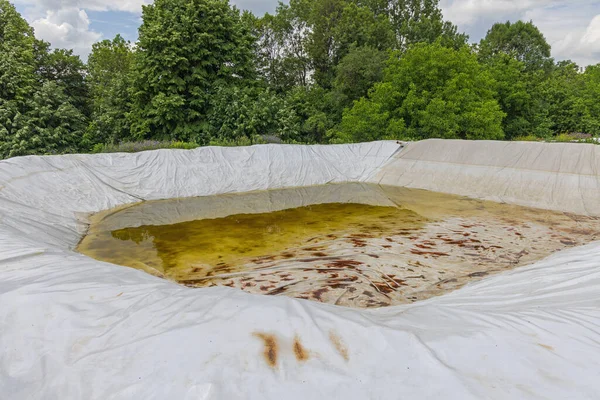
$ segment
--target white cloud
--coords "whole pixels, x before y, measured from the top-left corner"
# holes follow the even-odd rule
[[[54,11],[72,8],[85,9],[95,11],[123,11],[135,13],[141,13],[142,5],[151,3],[151,0],[15,0],[15,3],[24,5],[39,12],[39,10],[50,10]]]
[[[37,38],[50,42],[53,48],[62,48],[71,49],[85,60],[91,50],[92,44],[103,37],[102,33],[90,30],[90,21],[86,11],[113,11],[128,12],[140,16],[143,4],[149,4],[154,0],[11,0],[25,9],[24,16],[33,27]],[[111,24],[111,20],[101,21],[103,25]],[[261,0],[246,0],[252,2],[260,4]],[[126,26],[122,29],[131,29]]]
[[[556,9],[549,9],[531,10],[526,13],[525,17],[532,20],[545,35],[552,48],[553,55],[558,59],[570,59],[583,66],[600,62],[600,5],[592,7],[583,5],[579,8],[563,7]]]
[[[53,11],[47,11],[45,17],[34,20],[31,23],[35,31],[36,37],[48,41],[55,48],[61,48],[72,49],[77,54],[86,58],[91,48],[92,44],[100,39],[102,35],[89,29],[90,22],[86,12],[81,9],[71,7]]]
[[[600,43],[600,14],[597,14],[592,20],[588,26],[584,35],[581,40],[582,43],[586,45],[596,46],[595,48],[596,50],[600,49],[597,47]]]
[[[460,29],[465,31],[471,36],[471,40],[477,41],[486,34],[487,30],[496,22],[523,20],[527,21],[531,20],[542,32],[552,47],[552,54],[557,60],[570,59],[583,66],[600,62],[600,3],[596,0],[446,0],[442,0],[440,4],[444,12],[445,17],[458,25]]]
[[[533,8],[547,6],[557,2],[553,0],[522,0],[518,1],[514,0],[443,0],[439,3],[443,7],[445,17],[456,24],[461,25],[466,25],[471,24],[481,19],[486,19],[490,18],[498,21],[511,16]]]
[[[600,62],[600,1],[596,0],[439,0],[445,17],[458,25],[460,29],[467,32],[473,41],[478,41],[495,22],[514,21],[521,19],[527,21],[531,20],[538,26],[553,48],[553,56],[557,59],[571,59],[583,66]],[[150,4],[153,0],[13,0],[27,9],[25,16],[35,28],[38,37],[51,42],[53,46],[74,48],[77,53],[86,56],[90,49],[92,43],[101,37],[101,33],[91,31],[89,20],[84,10],[97,11],[124,11],[139,15],[143,4]],[[258,14],[275,9],[278,0],[229,0],[241,8],[248,8]]]
[[[92,44],[102,38],[102,34],[90,29],[90,21],[85,10],[94,11],[122,11],[140,14],[143,4],[148,4],[152,0],[15,0],[15,3],[25,7],[24,16],[33,27],[37,38],[50,42],[53,48],[64,48],[71,49],[85,60],[91,50]]]

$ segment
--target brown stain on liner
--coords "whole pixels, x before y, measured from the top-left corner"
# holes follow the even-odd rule
[[[271,368],[275,368],[277,366],[278,356],[278,345],[277,340],[275,335],[260,332],[256,332],[252,334],[263,341],[264,347],[263,356],[266,362]]]
[[[337,351],[342,357],[345,361],[349,361],[348,349],[347,348],[345,344],[342,340],[334,331],[330,331],[329,334],[329,338],[332,343]]]
[[[540,343],[538,343],[538,345],[550,351],[554,351],[554,348],[552,346]]]
[[[423,255],[442,256],[449,256],[449,254],[448,253],[438,252],[434,252],[420,251],[416,249],[410,249],[410,253],[418,255]]]
[[[299,362],[303,362],[309,359],[309,353],[304,347],[302,344],[298,335],[296,335],[294,339],[293,346],[294,354],[296,358]]]
[[[322,295],[330,290],[329,289],[328,287],[322,287],[311,292],[311,293],[316,300],[322,301]]]

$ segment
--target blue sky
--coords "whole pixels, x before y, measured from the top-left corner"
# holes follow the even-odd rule
[[[494,22],[520,19],[533,21],[542,31],[553,48],[553,56],[558,59],[571,59],[583,66],[600,62],[600,0],[440,0],[440,4],[447,19],[457,24],[460,30],[469,34],[472,41],[478,41]],[[118,33],[133,42],[137,36],[137,28],[140,23],[141,6],[151,0],[13,0],[17,8],[36,30],[36,35],[57,47],[71,48],[85,59],[93,43],[99,40],[113,37]],[[232,0],[239,8],[248,9],[257,14],[274,11],[278,0]]]
[[[90,29],[97,32],[101,32],[104,38],[112,38],[118,34],[121,34],[124,38],[133,42],[137,39],[137,30],[141,22],[141,16],[138,14],[122,11],[88,11],[87,14],[90,21]]]

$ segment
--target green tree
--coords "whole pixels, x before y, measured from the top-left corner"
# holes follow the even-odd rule
[[[36,42],[33,30],[15,9],[13,5],[6,0],[0,0],[0,98],[3,102],[16,101],[18,107],[33,93],[36,82],[35,72],[36,68],[34,47]]]
[[[93,45],[88,60],[88,75],[87,80],[91,97],[92,121],[86,135],[86,146],[89,147],[97,143],[115,142],[128,139],[130,135],[130,128],[127,116],[130,109],[129,91],[130,77],[133,55],[131,44],[119,35],[112,40],[104,40]]]
[[[26,101],[33,95],[37,81],[35,73],[35,38],[32,29],[16,10],[12,4],[5,0],[0,0],[0,146],[3,141],[10,140],[16,129],[15,119],[19,118],[26,105]]]
[[[48,43],[35,39],[32,29],[19,14],[11,4],[4,0],[0,0],[0,157],[8,157],[30,154],[51,154],[77,150],[86,121],[87,90],[84,80],[84,65],[78,57],[73,55],[71,51],[57,50],[50,52]]]
[[[139,30],[139,40],[134,64],[131,121],[133,135],[137,138],[168,138],[182,140],[195,140],[201,143],[208,143],[206,117],[209,111],[210,99],[218,85],[244,86],[245,81],[254,79],[253,46],[253,37],[247,24],[242,23],[239,11],[229,6],[228,0],[157,0],[151,5],[143,6],[143,22]]]
[[[9,157],[32,154],[57,154],[67,152],[75,152],[79,149],[81,139],[88,120],[72,102],[72,98],[64,93],[64,88],[55,82],[46,81],[33,97],[27,100],[27,113],[18,113],[13,122],[12,131],[8,136],[5,132],[0,132],[0,156]]]
[[[599,134],[598,123],[598,92],[593,89],[593,84],[587,80],[593,75],[593,67],[588,74],[582,74],[578,65],[571,61],[561,61],[556,66],[542,87],[542,95],[546,103],[547,111],[551,124],[550,129],[554,134],[569,133],[584,133]]]
[[[502,124],[506,139],[512,139],[516,137],[532,135],[540,137],[547,137],[552,134],[551,127],[552,123],[548,117],[548,109],[541,89],[546,82],[546,74],[541,71],[534,71],[528,72],[525,64],[505,53],[499,53],[488,59],[487,64],[490,72],[497,83],[498,101],[503,111],[506,115]]]
[[[344,110],[343,117],[339,127],[331,131],[332,135],[331,141],[335,143],[364,142],[386,139],[397,139],[402,137],[405,130],[404,121],[401,119],[394,119],[390,118],[390,112],[384,110],[384,105],[380,102],[371,101],[366,98],[362,98],[355,102],[353,108]]]
[[[394,46],[394,33],[388,16],[383,14],[377,15],[370,9],[350,0],[290,0],[290,7],[302,18],[307,21],[307,52],[310,58],[314,82],[329,91],[335,78],[335,68],[340,61],[349,51],[352,46],[370,46],[381,50],[389,48]]]
[[[332,30],[336,55],[336,62],[347,55],[351,48],[358,47],[369,47],[381,51],[395,48],[395,37],[393,27],[387,14],[381,13],[377,13],[366,5],[363,5],[355,1],[347,1],[344,5],[339,19],[335,24]]]
[[[83,113],[89,116],[90,112],[88,87],[85,81],[86,67],[79,56],[73,54],[73,50],[57,49],[50,52],[48,43],[40,41],[37,44],[38,62],[37,60],[38,67],[36,72],[42,82],[49,81],[55,83],[63,88],[65,95],[71,98],[71,103],[75,106]]]
[[[288,107],[284,100],[268,90],[254,88],[250,87],[240,88],[228,86],[217,89],[211,100],[211,106],[208,118],[210,126],[210,137],[228,141],[237,141],[248,138],[251,143],[257,137],[266,135],[278,137],[293,135],[297,129],[294,125],[294,111]]]
[[[456,26],[444,20],[437,0],[290,0],[290,5],[280,7],[276,16],[292,15],[296,20],[304,22],[301,29],[297,31],[302,38],[301,42],[309,59],[314,82],[329,91],[335,78],[335,68],[342,58],[346,56],[352,47],[368,46],[381,50],[406,50],[410,45],[422,42],[431,43],[437,40],[447,46],[458,48],[466,44],[467,36],[457,32]]]
[[[582,97],[591,119],[587,122],[586,132],[600,137],[600,63],[595,65],[591,65],[586,68],[583,77],[585,88]]]
[[[287,136],[284,138],[299,142],[312,143],[321,143],[326,141],[328,131],[334,127],[337,123],[336,117],[339,113],[339,105],[334,92],[325,89],[317,85],[313,85],[308,87],[298,87],[293,89],[286,97],[287,104],[293,109],[298,121],[298,129],[293,132],[293,136]]]
[[[280,3],[275,15],[266,14],[261,18],[256,20],[257,50],[257,61],[259,73],[269,87],[279,93],[287,92],[296,86],[307,86],[310,72],[310,60],[306,48],[306,35],[307,23],[298,17],[288,5]]]
[[[539,70],[549,71],[552,67],[553,61],[550,56],[551,48],[543,35],[535,25],[531,22],[518,21],[514,23],[508,22],[494,24],[483,39],[479,42],[479,56],[481,60],[486,61],[498,54],[502,53],[507,54],[519,61],[523,62],[528,72]]]
[[[550,46],[536,26],[531,22],[518,21],[514,23],[507,22],[494,24],[478,47],[478,54],[479,60],[487,65],[498,84],[498,100],[506,116],[503,122],[503,129],[507,139],[523,136],[534,135],[540,137],[547,137],[553,133],[552,122],[549,115],[548,102],[544,95],[553,66],[553,61],[550,57]]]
[[[370,88],[377,82],[381,81],[383,77],[383,72],[388,55],[385,51],[378,50],[372,47],[365,46],[363,47],[353,47],[349,52],[339,63],[336,68],[336,77],[333,86],[342,107],[350,106],[354,100],[357,100],[367,95]]]
[[[17,129],[17,124],[25,107],[26,102],[33,94],[37,82],[35,74],[35,54],[34,50],[35,38],[32,29],[16,10],[12,4],[4,0],[0,0],[0,146],[4,147],[7,141],[11,140]],[[3,159],[6,155],[2,150],[0,155]]]
[[[504,114],[495,98],[496,83],[487,70],[477,62],[476,57],[467,46],[457,50],[443,46],[439,41],[433,44],[416,44],[400,57],[396,52],[390,57],[383,82],[376,84],[369,96],[369,101],[376,104],[368,105],[364,100],[357,102],[353,108],[345,113],[340,127],[333,131],[334,139],[355,141],[362,140],[351,127],[360,120],[371,121],[378,121],[379,136],[371,135],[372,139],[392,137],[425,138],[502,139],[503,135],[501,124]]]
[[[278,93],[286,93],[300,120],[299,137],[312,141],[324,140],[327,131],[341,121],[343,109],[365,94],[373,84],[381,79],[383,61],[390,49],[405,50],[415,43],[438,41],[448,47],[459,48],[465,45],[468,36],[458,33],[454,25],[444,21],[437,0],[291,0],[289,5],[280,4],[275,15],[267,15],[259,20],[258,37],[259,71],[267,85]]]
[[[388,3],[388,13],[396,34],[397,44],[397,48],[401,50],[405,50],[411,45],[417,43],[432,43],[439,40],[443,45],[458,49],[467,43],[468,36],[458,32],[457,27],[450,22],[443,20],[442,12],[439,6],[439,0],[370,0],[375,2],[380,3],[379,8],[386,9],[385,3]]]

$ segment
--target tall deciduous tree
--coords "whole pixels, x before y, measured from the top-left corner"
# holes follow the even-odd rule
[[[280,4],[275,15],[267,15],[261,19],[260,47],[269,60],[303,59],[304,70],[310,67],[310,76],[315,83],[326,89],[330,88],[335,78],[335,68],[342,58],[346,56],[352,47],[368,46],[380,50],[406,49],[412,44],[422,42],[430,43],[439,39],[446,45],[458,48],[466,43],[467,36],[459,33],[454,25],[444,21],[437,0],[291,0],[289,6]],[[281,66],[283,62],[268,64]]]
[[[9,157],[18,155],[58,153],[77,150],[86,121],[86,117],[83,111],[87,101],[85,85],[83,81],[83,63],[69,51],[56,51],[49,53],[49,44],[35,39],[32,29],[7,0],[0,0],[0,157]]]
[[[587,127],[587,133],[593,134],[597,136],[600,135],[600,63],[595,65],[591,65],[586,68],[583,75],[584,85],[584,93],[582,94],[583,100],[590,116],[591,117]]]
[[[553,61],[550,55],[550,47],[537,27],[531,22],[518,21],[514,23],[507,22],[494,24],[485,37],[480,42],[478,48],[478,56],[480,61],[488,66],[492,74],[498,83],[498,100],[506,116],[503,122],[503,129],[507,139],[523,136],[534,135],[540,137],[547,137],[553,133],[552,123],[549,116],[548,100],[542,90],[548,83],[548,79],[553,68]]]
[[[87,124],[87,119],[72,102],[73,99],[64,93],[64,88],[55,82],[47,81],[36,91],[34,96],[27,100],[27,112],[18,114],[14,121],[12,134],[6,138],[0,133],[0,154],[4,157],[9,157],[32,154],[58,154],[68,152],[75,152],[79,150],[82,137]]]
[[[444,45],[455,48],[459,48],[466,44],[468,36],[458,32],[457,27],[448,21],[444,21],[442,13],[439,5],[439,0],[364,0],[381,4],[377,7],[386,9],[388,13],[396,34],[397,44],[397,48],[401,50],[405,50],[411,45],[417,43],[432,43],[438,40]]]
[[[336,75],[334,83],[334,90],[338,96],[338,100],[342,106],[347,106],[351,105],[353,101],[358,99],[367,95],[369,89],[383,78],[383,72],[388,55],[387,52],[378,50],[372,47],[365,46],[363,47],[353,47],[349,52],[339,63],[336,68]]]
[[[227,0],[158,0],[143,8],[143,22],[139,30],[139,41],[134,66],[131,121],[133,135],[138,138],[169,138],[181,140],[196,140],[204,144],[208,141],[206,119],[210,104],[210,97],[215,89],[215,85],[243,85],[245,81],[254,77],[253,42],[249,27],[241,23],[240,11],[230,6]]]
[[[401,56],[393,53],[386,70],[383,82],[376,84],[368,99],[356,102],[353,109],[345,112],[340,128],[335,134],[335,138],[341,140],[362,140],[354,127],[360,121],[374,121],[381,136],[370,134],[369,139],[392,137],[428,138],[501,139],[503,135],[501,124],[504,114],[495,98],[496,83],[487,70],[477,62],[477,58],[468,47],[463,47],[458,50],[446,47],[438,42],[432,44],[416,44]]]
[[[129,138],[130,130],[127,115],[130,109],[129,95],[128,91],[130,83],[133,54],[131,44],[118,35],[112,40],[104,40],[93,45],[91,54],[88,59],[88,69],[89,73],[87,79],[90,91],[92,111],[92,122],[86,134],[87,146],[97,143],[115,142]]]
[[[86,67],[78,55],[73,54],[73,50],[57,49],[50,51],[48,43],[39,41],[37,51],[39,55],[37,73],[42,82],[48,81],[53,82],[62,87],[65,94],[71,99],[71,103],[81,111],[85,115],[90,115],[90,109],[88,87],[85,82]]]
[[[459,48],[465,45],[468,36],[458,33],[454,25],[444,20],[437,0],[290,0],[289,5],[280,5],[275,15],[267,15],[259,20],[259,47],[260,71],[268,86],[280,93],[289,93],[290,103],[297,105],[296,114],[302,122],[301,137],[311,141],[325,137],[325,132],[340,122],[343,108],[350,105],[353,100],[365,95],[370,87],[381,78],[382,60],[390,50],[404,51],[415,43],[431,43],[435,41],[452,48]]]
[[[541,88],[542,94],[547,106],[552,132],[556,134],[567,133],[583,133],[600,134],[598,127],[599,119],[597,102],[600,93],[595,91],[587,81],[593,73],[591,69],[589,74],[582,74],[578,65],[570,61],[560,61],[553,70],[550,76]],[[595,100],[590,101],[593,97]]]
[[[307,86],[309,81],[310,61],[306,48],[307,35],[306,37],[307,23],[298,17],[288,5],[280,3],[275,15],[267,14],[263,17],[256,20],[257,50],[258,71],[268,86],[278,93],[284,93],[297,86]]]
[[[548,71],[552,68],[553,61],[550,54],[551,48],[543,35],[535,25],[531,22],[518,21],[514,23],[508,22],[494,24],[483,39],[479,42],[479,56],[481,60],[486,61],[498,54],[502,53],[507,54],[519,61],[525,64],[527,71],[543,70]]]
[[[266,136],[277,137],[294,134],[297,129],[294,125],[294,111],[288,107],[285,101],[267,89],[248,87],[244,88],[232,87],[223,87],[218,89],[211,99],[211,109],[208,116],[208,120],[210,124],[210,134],[211,138],[228,141],[237,141],[248,138],[251,143],[257,136]]]
[[[31,96],[36,82],[35,72],[36,68],[35,49],[36,40],[32,29],[16,10],[13,5],[6,0],[0,0],[0,98],[3,102],[14,101],[21,103]]]
[[[502,124],[506,139],[532,135],[540,137],[546,137],[552,134],[550,119],[548,117],[547,101],[540,90],[547,78],[544,71],[527,71],[526,65],[522,62],[505,53],[499,53],[486,60],[486,64],[497,83],[497,97],[502,110],[506,115]]]
[[[33,95],[37,81],[35,73],[36,68],[35,45],[36,41],[32,29],[16,10],[12,4],[5,0],[0,0],[0,146],[5,142],[10,141],[16,130],[16,120],[25,109],[26,101]],[[3,152],[0,156],[6,157],[7,153]]]

